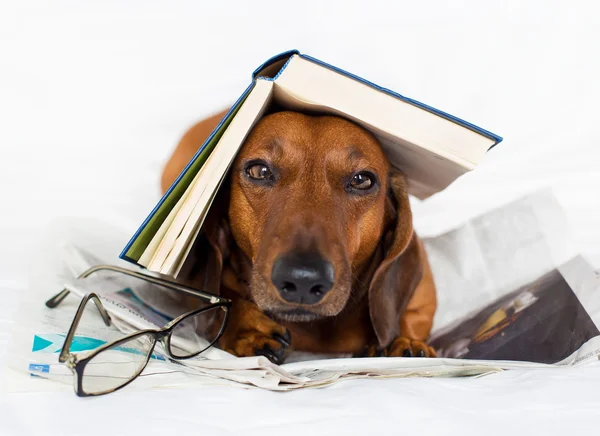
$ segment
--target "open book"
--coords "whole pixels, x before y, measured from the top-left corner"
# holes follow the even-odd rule
[[[145,267],[149,270],[176,277],[181,269],[211,205],[236,155],[250,130],[261,117],[276,108],[312,113],[339,115],[355,122],[372,132],[380,141],[392,164],[404,172],[408,178],[410,194],[420,198],[425,198],[444,189],[462,174],[475,168],[489,149],[501,141],[500,137],[448,114],[380,87],[309,56],[292,51],[273,57],[254,72],[252,83],[226,115],[145,221],[121,253],[121,258]]]

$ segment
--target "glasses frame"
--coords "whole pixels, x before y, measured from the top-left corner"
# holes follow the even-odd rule
[[[197,356],[208,349],[220,339],[226,327],[231,306],[231,300],[201,291],[164,279],[143,274],[123,268],[109,265],[99,265],[88,269],[77,278],[84,278],[96,272],[107,270],[124,274],[197,297],[211,304],[186,313],[172,320],[160,329],[147,329],[132,333],[122,338],[105,344],[89,352],[73,353],[69,351],[78,325],[84,313],[85,308],[90,299],[94,302],[106,326],[110,326],[112,322],[98,295],[92,292],[85,295],[82,299],[69,329],[59,356],[59,362],[64,363],[73,373],[75,377],[74,387],[76,395],[83,397],[103,395],[114,392],[126,386],[132,382],[143,372],[151,357],[157,342],[161,342],[168,356],[173,359],[180,360],[188,359]],[[152,335],[153,343],[147,355],[146,360],[137,373],[129,380],[120,386],[97,393],[88,393],[84,391],[83,386],[84,369],[88,362],[104,350],[114,347],[144,335]],[[178,324],[188,318],[219,307],[224,311],[224,318],[218,333],[213,341],[203,349],[191,355],[182,357],[174,355],[171,350],[171,333]],[[70,291],[66,288],[46,302],[47,307],[54,308],[64,300]]]
[[[104,271],[116,272],[136,278],[173,290],[197,297],[205,301],[212,303],[231,301],[227,298],[208,293],[164,278],[152,276],[128,269],[111,265],[101,264],[92,267],[80,274],[77,279],[81,279],[86,278],[97,272]],[[45,305],[50,308],[55,308],[69,295],[70,290],[64,287],[63,290],[45,302]]]

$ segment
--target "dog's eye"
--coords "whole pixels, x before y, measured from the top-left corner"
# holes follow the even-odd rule
[[[371,174],[364,172],[360,172],[362,173],[355,174],[350,181],[349,185],[352,189],[361,190],[367,190],[371,188],[375,183],[374,178]]]
[[[246,170],[247,175],[252,179],[257,180],[273,180],[273,174],[270,168],[263,164],[254,164],[247,167]]]

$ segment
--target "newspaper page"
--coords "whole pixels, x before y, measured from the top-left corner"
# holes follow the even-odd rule
[[[599,332],[600,318],[600,278],[581,256],[567,259],[564,239],[552,237],[543,227],[557,229],[557,223],[538,218],[538,210],[560,217],[562,213],[552,196],[544,192],[523,199],[471,221],[453,231],[425,241],[436,281],[440,303],[431,343],[438,351],[440,358],[353,358],[295,353],[284,365],[275,365],[262,356],[238,358],[214,347],[195,359],[172,361],[158,347],[140,381],[135,383],[138,387],[218,383],[283,391],[308,387],[320,387],[345,379],[371,377],[403,377],[478,376],[513,368],[546,368],[564,365],[581,365],[597,361],[600,354]],[[51,287],[47,281],[44,292],[32,294],[31,302],[39,310],[28,309],[14,341],[18,346],[10,365],[36,376],[72,383],[70,371],[56,360],[81,295],[92,291],[98,293],[118,328],[108,332],[102,323],[84,323],[77,332],[77,345],[88,349],[124,334],[141,329],[162,327],[170,320],[191,309],[181,306],[177,293],[127,276],[102,272],[82,280],[74,280],[75,276],[90,266],[105,262],[80,247],[83,238],[76,238],[77,244],[68,241],[59,256],[63,264]],[[42,303],[65,285],[73,292],[57,309],[47,309]]]
[[[469,359],[529,361],[534,362],[565,365],[578,362],[585,358],[598,355],[600,345],[596,339],[600,334],[597,327],[598,317],[597,301],[587,305],[587,311],[582,303],[584,296],[570,287],[565,278],[558,270],[553,270],[534,281],[502,297],[463,320],[458,321],[432,337],[429,343],[437,350],[439,357]],[[583,259],[577,258],[559,268],[568,272],[575,269],[581,272],[578,277],[583,276],[582,267],[586,263]],[[587,271],[590,281],[594,279],[590,267]],[[592,320],[591,313],[596,317],[596,323]]]

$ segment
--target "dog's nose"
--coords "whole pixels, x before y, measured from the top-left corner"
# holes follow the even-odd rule
[[[315,304],[320,301],[329,290],[333,287],[334,281],[334,269],[332,264],[324,259],[319,254],[301,253],[289,253],[278,258],[274,263],[271,276],[271,280],[284,300],[295,303],[304,304]]]

